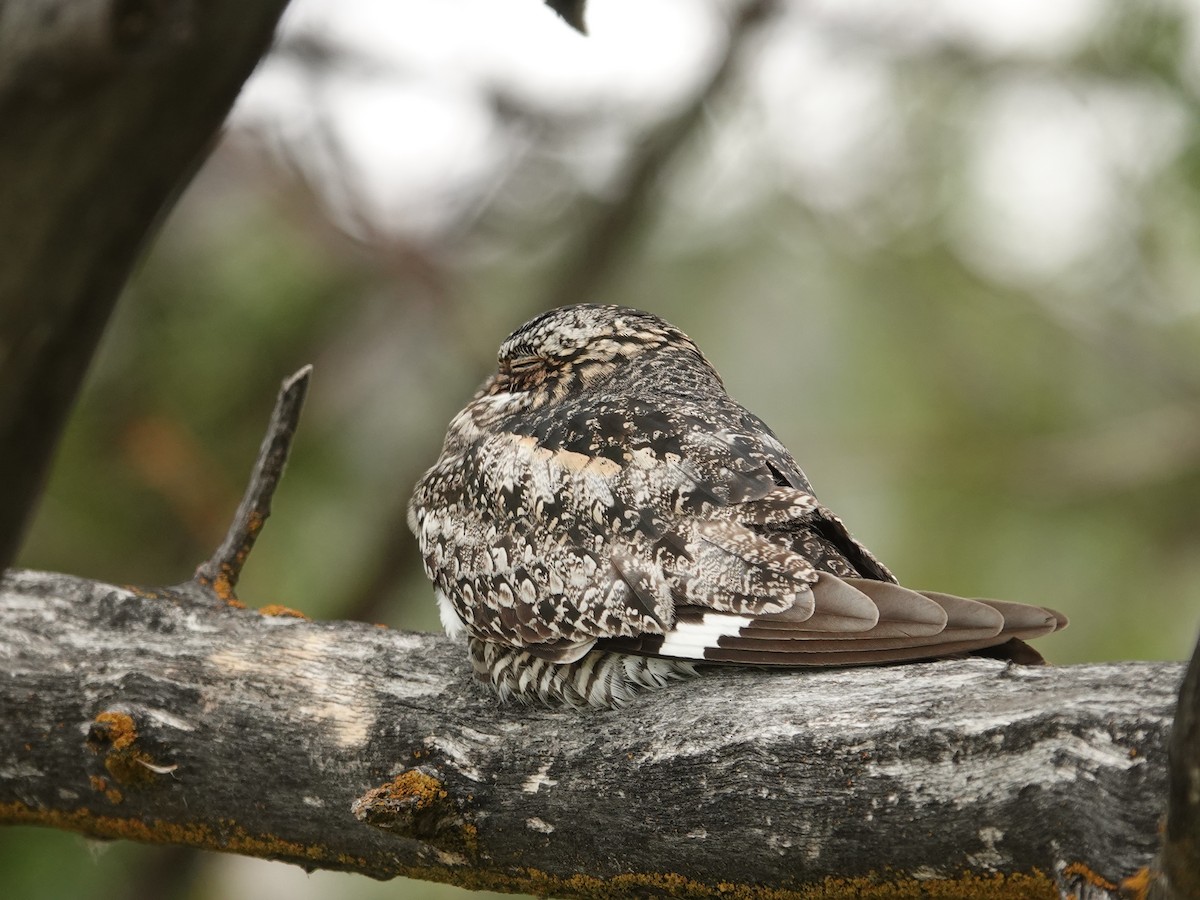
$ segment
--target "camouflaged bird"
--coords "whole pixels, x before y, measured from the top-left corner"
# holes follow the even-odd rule
[[[447,633],[465,636],[474,670],[503,697],[610,707],[711,664],[796,667],[880,664],[979,653],[1027,662],[1042,661],[1023,641],[1064,627],[1065,617],[1040,607],[905,589],[816,497],[801,468],[764,422],[729,397],[717,372],[686,334],[654,315],[617,306],[576,305],[550,311],[531,320],[502,342],[495,372],[450,424],[441,456],[416,487],[409,512]]]

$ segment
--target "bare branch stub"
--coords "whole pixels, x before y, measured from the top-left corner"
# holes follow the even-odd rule
[[[270,512],[271,499],[282,476],[297,427],[312,372],[312,366],[308,364],[283,382],[246,490],[224,539],[212,556],[197,569],[193,580],[226,601],[236,600],[235,587],[246,560]]]

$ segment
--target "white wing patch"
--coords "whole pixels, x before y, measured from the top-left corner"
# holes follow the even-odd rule
[[[699,621],[680,621],[664,636],[661,647],[656,651],[660,656],[687,659],[700,660],[705,659],[705,650],[718,645],[720,638],[737,636],[743,628],[749,627],[754,621],[752,617],[718,613],[705,613]]]
[[[454,608],[452,603],[441,590],[434,590],[440,618],[444,630],[449,637],[457,639],[466,634],[466,626]]]

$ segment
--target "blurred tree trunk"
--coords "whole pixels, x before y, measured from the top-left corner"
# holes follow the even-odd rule
[[[0,532],[0,570],[11,562],[48,470],[54,448],[109,315],[138,256],[173,201],[207,153],[240,88],[266,50],[287,0],[269,0],[248,4],[232,0],[129,2],[118,0],[15,0],[0,4],[0,265]]]

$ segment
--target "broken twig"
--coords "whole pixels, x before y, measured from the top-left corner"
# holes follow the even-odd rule
[[[283,473],[302,409],[312,371],[311,365],[306,365],[283,382],[248,485],[224,540],[211,557],[196,570],[193,580],[227,602],[236,600],[235,587],[246,560],[270,512],[271,499]]]

